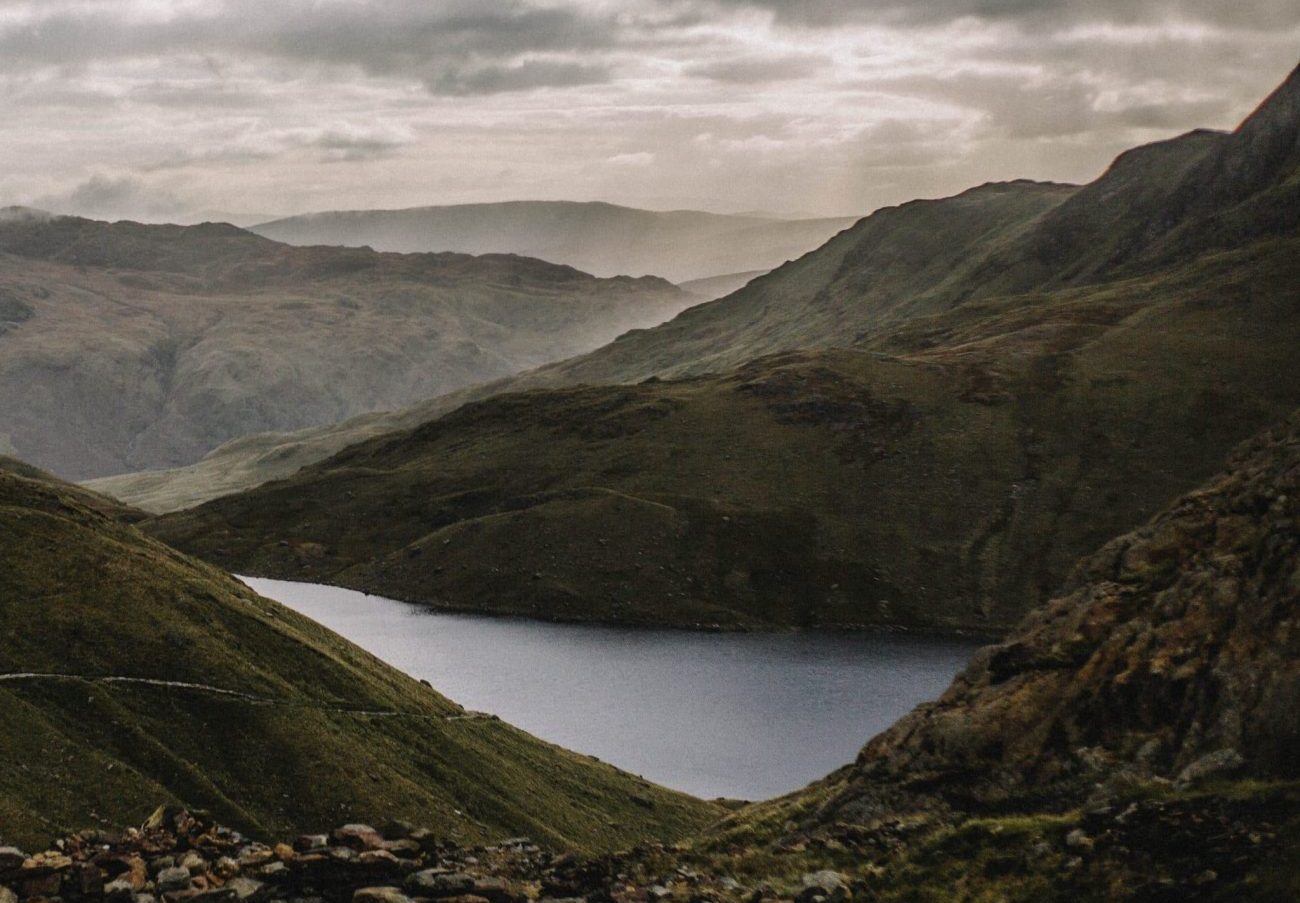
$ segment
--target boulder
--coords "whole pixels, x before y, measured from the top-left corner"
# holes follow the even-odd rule
[[[447,873],[434,869],[429,869],[414,873],[407,877],[404,887],[416,896],[432,898],[445,898],[470,893],[475,888],[475,880],[468,875],[461,873]]]
[[[849,890],[842,874],[832,870],[824,870],[803,875],[801,879],[801,890],[796,896],[797,903],[812,903],[817,900],[825,900],[829,903],[842,903],[849,898]]]
[[[1190,764],[1180,772],[1177,779],[1178,783],[1186,785],[1198,783],[1211,778],[1228,776],[1240,771],[1247,764],[1244,758],[1235,748],[1225,748],[1203,756]]]
[[[394,887],[381,886],[363,888],[356,890],[353,895],[353,903],[413,903],[410,899]]]
[[[156,885],[159,892],[166,893],[185,890],[189,888],[192,876],[187,869],[177,866],[172,866],[163,869],[157,874]]]
[[[333,833],[334,842],[359,850],[368,850],[380,848],[384,839],[377,830],[368,825],[354,823],[345,825],[336,829]]]

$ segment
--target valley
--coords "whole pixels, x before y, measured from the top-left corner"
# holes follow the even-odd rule
[[[656,329],[631,332],[596,352],[369,422],[335,427],[319,450],[344,440],[358,443],[294,472],[262,473],[271,482],[157,518],[146,528],[166,541],[241,573],[336,584],[435,607],[564,620],[730,628],[891,625],[1004,630],[1047,598],[1077,560],[1216,471],[1232,446],[1300,406],[1300,381],[1277,378],[1300,370],[1296,191],[1300,191],[1300,75],[1294,75],[1233,134],[1196,132],[1124,154],[1091,186],[1004,183],[877,212],[821,248],[718,301],[694,307]],[[1155,227],[1165,237],[1137,246],[1114,237]],[[1228,240],[1224,224],[1249,213],[1252,229]],[[293,437],[295,465],[318,436]],[[265,454],[254,438],[244,454]]]
[[[1300,71],[1300,12],[1282,4],[793,4],[768,0],[614,4],[567,0],[126,4],[12,0],[0,15],[0,107],[10,120],[0,205],[0,903],[1295,903],[1300,897]],[[198,224],[204,210],[278,211]]]

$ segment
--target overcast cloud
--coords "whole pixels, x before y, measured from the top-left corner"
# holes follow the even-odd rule
[[[7,125],[0,151],[0,203],[25,203],[101,217],[187,220],[219,212],[257,216],[323,209],[390,207],[528,198],[598,199],[633,205],[812,215],[862,214],[884,204],[952,193],[983,181],[1021,177],[1067,181],[1091,180],[1121,149],[1197,127],[1232,128],[1299,61],[1300,3],[1290,0],[456,0],[0,0],[0,111]]]

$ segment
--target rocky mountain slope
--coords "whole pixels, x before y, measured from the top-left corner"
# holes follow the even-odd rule
[[[512,253],[564,264],[601,276],[654,274],[678,282],[775,267],[813,249],[855,221],[851,218],[785,220],[758,216],[714,214],[696,211],[650,211],[597,202],[526,201],[386,210],[333,211],[296,216],[251,227],[257,234],[295,245],[369,246],[382,251],[407,252],[451,251],[475,254]]]
[[[658,324],[698,300],[659,279],[598,279],[565,267],[511,256],[399,255],[333,248],[291,248],[223,224],[183,227],[100,222],[17,211],[0,222],[0,447],[64,476],[78,478],[190,463],[224,442],[248,433],[330,423],[368,411],[399,408],[418,399],[529,368],[600,345],[628,329]]]
[[[490,717],[467,711],[318,625],[256,594],[227,575],[167,548],[101,511],[97,500],[67,485],[0,470],[0,836],[10,843],[42,843],[58,831],[90,825],[125,827],[161,801],[204,807],[228,824],[267,837],[340,821],[398,816],[431,825],[440,839],[469,841],[527,833],[551,847],[605,849],[694,830],[714,818],[714,807],[547,744]]]
[[[650,332],[631,334],[591,355],[514,380],[511,387],[594,376],[621,360],[653,370],[654,348],[713,344],[717,362],[741,354],[726,341],[748,330],[779,344],[787,321],[850,347],[769,355],[718,373],[631,385],[530,391],[472,402],[436,420],[371,439],[275,483],[161,519],[151,527],[167,540],[231,568],[261,575],[332,582],[432,605],[553,617],[682,624],[766,625],[888,623],[997,630],[1009,626],[1056,586],[1074,561],[1209,475],[1235,443],[1300,405],[1300,381],[1277,378],[1300,369],[1300,263],[1300,207],[1287,206],[1230,250],[1191,226],[1214,218],[1174,219],[1187,173],[1225,154],[1248,170],[1258,122],[1272,123],[1283,92],[1232,136],[1196,134],[1122,158],[1097,184],[1078,191],[1027,184],[984,187],[955,199],[877,215],[806,258]],[[1127,252],[1107,280],[1008,295],[950,284],[953,266],[986,272],[987,261],[1015,243],[1038,246],[1051,234],[1073,249],[1048,269],[1055,284],[1068,257],[1080,269],[1121,253],[1102,240],[1121,232],[1129,212],[1201,247],[1175,265],[1146,262],[1146,250]],[[1228,199],[1220,212],[1268,206],[1274,188],[1249,196],[1215,183],[1204,190]],[[780,288],[817,272],[833,275],[831,286],[802,297]],[[901,258],[906,221],[925,238],[925,252]],[[926,296],[905,289],[918,267],[936,287]],[[1044,277],[987,269],[1000,286]],[[1019,256],[1025,274],[1044,269],[1040,255]],[[1066,238],[1085,219],[1096,241]],[[1290,143],[1300,134],[1300,120],[1286,119]],[[1083,192],[1098,196],[1079,211],[1072,206]],[[1281,160],[1266,185],[1290,183],[1281,173]]]

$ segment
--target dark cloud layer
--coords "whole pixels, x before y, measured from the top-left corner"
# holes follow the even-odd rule
[[[1034,29],[1083,24],[1160,24],[1176,21],[1208,24],[1236,29],[1266,29],[1295,26],[1297,11],[1294,0],[1244,0],[1235,3],[1224,0],[702,0],[723,7],[743,7],[771,11],[779,22],[808,26],[831,27],[857,22],[872,22],[881,24],[932,25],[967,17],[987,21],[1010,22]]]
[[[355,67],[368,74],[419,78],[435,93],[466,94],[581,84],[606,78],[606,69],[575,60],[533,59],[538,54],[579,54],[611,47],[617,35],[615,21],[570,9],[540,8],[518,0],[435,2],[392,0],[386,2],[224,0],[163,19],[133,19],[108,8],[69,7],[8,28],[0,27],[0,65],[10,68],[35,65],[62,66],[117,59],[154,58],[177,53],[259,56],[284,61]]]

